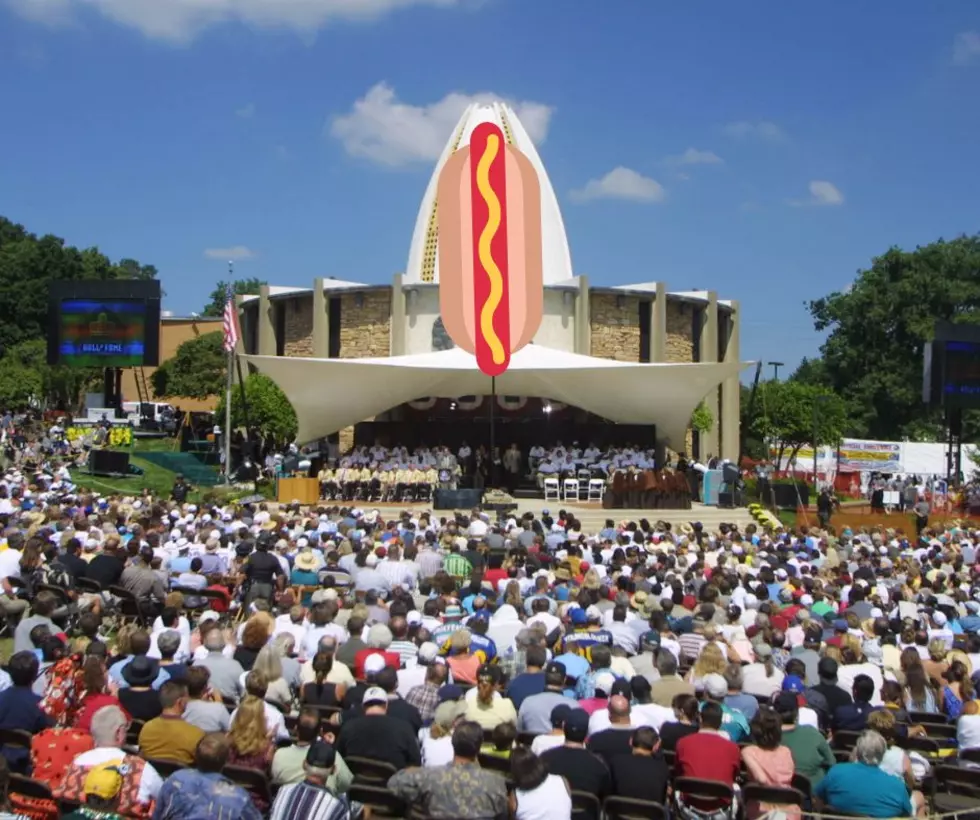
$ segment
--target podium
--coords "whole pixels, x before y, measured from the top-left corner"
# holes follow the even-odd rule
[[[298,477],[300,478],[279,478],[277,485],[277,501],[282,504],[288,504],[296,501],[304,505],[316,505],[319,501],[320,492],[319,481],[315,478]]]

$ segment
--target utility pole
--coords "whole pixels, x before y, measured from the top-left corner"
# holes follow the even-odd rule
[[[226,483],[231,484],[232,480],[231,449],[231,407],[233,387],[233,373],[235,352],[232,346],[227,352],[227,366],[225,416],[223,441],[224,445],[225,475]],[[228,281],[225,287],[225,304],[224,309],[226,312],[231,301],[234,297],[234,289],[233,260],[228,261]]]
[[[773,368],[773,380],[778,382],[778,374],[779,368],[785,366],[785,363],[776,361],[771,361],[766,363]]]

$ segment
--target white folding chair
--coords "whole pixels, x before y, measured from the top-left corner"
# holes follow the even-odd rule
[[[560,501],[560,484],[558,478],[545,478],[543,482],[544,494],[544,501]]]
[[[590,501],[602,501],[603,495],[605,488],[605,481],[600,478],[591,478],[588,483],[588,490],[587,499]]]
[[[580,483],[578,479],[569,478],[564,480],[563,488],[565,501],[573,500],[578,501],[580,500]]]

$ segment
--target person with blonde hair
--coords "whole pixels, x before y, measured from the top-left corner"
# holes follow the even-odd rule
[[[704,678],[710,674],[716,674],[723,675],[728,665],[727,659],[720,646],[716,643],[712,643],[705,646],[688,674],[688,682],[694,686],[696,691],[702,691]]]
[[[229,751],[228,764],[255,770],[269,776],[275,748],[275,743],[267,728],[265,708],[265,702],[255,695],[249,694],[244,698],[232,717],[231,728],[228,735],[229,741]],[[260,812],[265,813],[270,807],[263,795],[250,789],[250,793]]]
[[[261,648],[256,657],[252,671],[261,673],[266,677],[267,685],[266,700],[278,704],[287,709],[291,706],[293,699],[293,693],[289,683],[284,677],[282,659],[274,644],[267,644]],[[242,691],[247,688],[245,683],[249,672],[243,672],[240,681]]]
[[[453,676],[454,681],[458,683],[475,684],[478,670],[483,662],[481,655],[472,651],[471,634],[469,630],[464,628],[451,633],[449,641],[449,649],[450,653],[447,662]]]

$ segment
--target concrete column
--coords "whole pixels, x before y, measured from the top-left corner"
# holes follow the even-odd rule
[[[270,299],[270,289],[267,284],[260,287],[257,317],[258,326],[257,331],[258,355],[269,356],[276,356],[275,322],[274,309]]]
[[[312,357],[324,359],[329,357],[329,300],[326,296],[324,278],[315,278],[313,285],[313,295],[312,340],[313,346]]]
[[[235,301],[236,309],[239,325],[239,339],[236,345],[236,354],[243,355],[247,353],[245,341],[246,335],[249,331],[245,321],[245,312],[243,308],[245,295],[235,295]]]
[[[650,306],[651,313],[650,330],[650,363],[656,363],[666,362],[667,348],[667,294],[665,282],[657,282],[655,297]]]
[[[406,297],[403,287],[403,273],[398,273],[393,276],[391,302],[390,341],[390,356],[404,355],[405,351],[406,323]]]
[[[704,309],[700,340],[700,363],[718,363],[718,317],[717,292],[709,291],[707,297],[707,304]],[[717,387],[706,395],[704,401],[713,416],[713,425],[711,430],[700,434],[700,447],[699,458],[703,463],[711,456],[719,456],[719,391]]]
[[[722,457],[736,464],[740,454],[740,406],[741,392],[740,373],[736,373],[725,380],[722,384],[720,421]],[[739,303],[734,300],[731,304],[727,343],[724,356],[724,363],[740,362],[740,322]]]
[[[575,353],[582,355],[591,355],[591,317],[589,284],[586,274],[578,275],[579,290],[576,298],[575,313]]]

